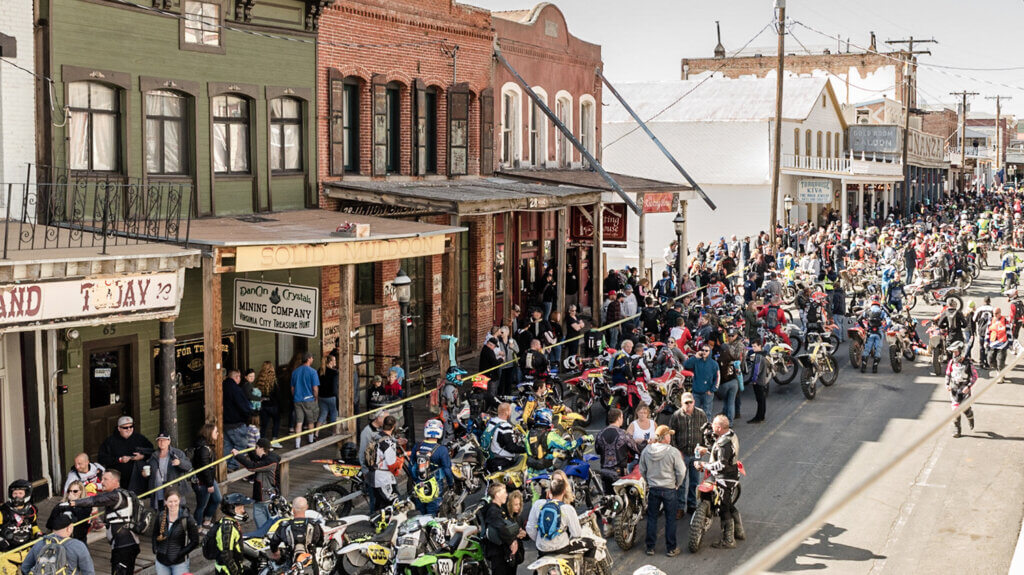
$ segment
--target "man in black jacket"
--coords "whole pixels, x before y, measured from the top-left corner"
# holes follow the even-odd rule
[[[121,489],[121,473],[116,469],[108,469],[104,472],[102,481],[103,492],[91,497],[68,501],[72,507],[103,507],[105,511],[103,521],[107,528],[107,538],[111,546],[111,575],[134,575],[135,561],[140,551],[139,540],[131,528],[131,520],[133,516],[133,500],[125,489]]]
[[[248,436],[246,426],[249,420],[255,413],[250,402],[246,397],[240,385],[241,377],[239,370],[230,370],[222,385],[223,391],[223,427],[224,431],[223,450],[223,456],[234,451],[248,448]],[[235,460],[228,460],[228,470],[233,471],[239,468],[239,463]]]
[[[254,474],[253,489],[254,511],[253,515],[256,527],[261,527],[270,517],[268,503],[273,496],[280,493],[278,478],[278,467],[281,460],[279,456],[273,453],[270,441],[266,438],[261,438],[257,442],[252,455],[239,453],[238,449],[232,449],[231,453],[239,463]]]
[[[99,463],[107,469],[114,469],[118,471],[122,480],[133,492],[142,492],[146,486],[146,481],[142,476],[142,468],[147,458],[154,451],[153,444],[140,432],[136,432],[133,419],[129,416],[123,416],[118,419],[116,431],[101,443],[98,455]]]
[[[494,369],[504,361],[498,357],[497,341],[489,335],[481,352],[478,368],[480,372],[484,374],[493,381],[497,382],[498,378],[500,374],[498,369]]]
[[[505,485],[501,483],[493,483],[488,489],[489,502],[482,511],[483,520],[481,522],[484,550],[484,555],[490,565],[490,571],[492,575],[515,575],[517,570],[517,564],[515,560],[520,543],[518,537],[521,528],[516,522],[506,518],[503,511],[508,495]]]

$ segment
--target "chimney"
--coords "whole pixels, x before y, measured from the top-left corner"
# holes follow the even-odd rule
[[[870,33],[870,42],[869,49],[872,53],[877,51],[876,44],[876,38],[875,34],[872,30]]]
[[[726,58],[726,53],[724,47],[721,42],[720,26],[719,21],[716,21],[716,27],[718,42],[714,50],[714,58]]]

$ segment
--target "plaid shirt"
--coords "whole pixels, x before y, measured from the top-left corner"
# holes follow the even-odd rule
[[[682,407],[673,414],[670,421],[670,428],[674,430],[673,443],[685,456],[692,456],[695,446],[702,444],[703,434],[702,430],[709,420],[702,409],[694,407],[691,414],[687,415]]]

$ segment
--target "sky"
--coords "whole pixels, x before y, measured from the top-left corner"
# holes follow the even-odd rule
[[[792,36],[787,36],[787,54],[801,50],[795,39],[811,49],[837,46],[835,35],[851,42],[851,51],[868,47],[871,30],[876,33],[878,48],[882,52],[885,40],[934,38],[939,43],[920,46],[933,54],[919,56],[919,97],[926,103],[953,103],[957,100],[948,93],[964,90],[980,93],[971,99],[970,110],[995,113],[995,102],[984,97],[1000,95],[1012,97],[1003,101],[1002,110],[1024,119],[1024,59],[1020,58],[1018,23],[1024,21],[1024,0],[856,0],[787,0],[787,18],[821,32],[814,32],[800,25],[791,26]],[[555,4],[565,13],[570,32],[577,37],[601,45],[606,75],[611,81],[680,80],[680,58],[711,57],[716,43],[715,20],[721,21],[723,45],[730,55],[760,33],[749,46],[775,49],[777,39],[772,29],[764,29],[773,19],[773,0],[720,0],[716,2],[688,0],[556,0]],[[534,5],[523,0],[459,0],[493,10],[525,9]],[[928,69],[927,64],[968,69]],[[1015,70],[992,71],[991,68],[1020,67]]]

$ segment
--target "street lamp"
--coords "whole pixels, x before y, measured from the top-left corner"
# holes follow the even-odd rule
[[[686,227],[686,220],[681,210],[674,217],[673,222],[677,237],[677,278],[676,287],[677,295],[682,293],[682,289],[686,249],[684,242],[684,238]]]
[[[790,217],[791,211],[793,204],[793,198],[788,193],[784,198],[784,208],[785,210],[784,219],[786,231],[786,242],[787,248],[789,241],[789,235],[788,231],[790,226]]]
[[[410,363],[409,358],[409,323],[411,319],[409,313],[409,308],[411,297],[411,280],[404,270],[399,269],[393,283],[400,308],[401,350],[403,368],[405,372],[405,389],[407,397],[412,394],[409,384]],[[415,443],[415,428],[413,407],[411,401],[406,401],[403,405],[403,417],[407,430],[407,437],[410,442]]]

